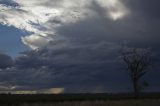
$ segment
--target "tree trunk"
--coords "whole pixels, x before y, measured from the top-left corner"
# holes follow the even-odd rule
[[[138,99],[139,94],[139,90],[138,81],[135,77],[133,80],[134,95],[136,99],[137,97]]]

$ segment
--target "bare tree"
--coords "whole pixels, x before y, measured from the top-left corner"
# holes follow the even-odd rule
[[[151,53],[149,49],[143,49],[133,48],[131,49],[126,49],[122,50],[121,54],[122,56],[123,61],[125,62],[127,66],[127,70],[128,70],[133,83],[133,87],[135,96],[139,96],[138,95],[140,91],[140,89],[141,85],[140,87],[139,82],[143,75],[144,76],[148,70],[147,69],[151,64],[152,63],[151,56],[152,58]]]

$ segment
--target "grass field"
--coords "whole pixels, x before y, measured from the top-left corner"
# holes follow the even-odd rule
[[[0,106],[160,106],[160,100],[123,100],[117,101],[119,100],[114,100],[112,101],[70,101],[58,102],[42,103],[30,103],[14,104],[0,104]]]
[[[0,106],[160,106],[160,98],[159,94],[146,94],[140,95],[138,99],[135,99],[133,95],[127,94],[88,94],[71,94],[53,95],[46,95],[42,94],[34,95],[15,95],[7,94],[9,95],[3,94],[5,95],[0,95]]]

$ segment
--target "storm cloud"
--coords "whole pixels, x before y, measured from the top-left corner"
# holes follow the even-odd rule
[[[0,8],[2,10],[0,14],[1,14],[0,22],[5,25],[13,26],[19,29],[25,30],[31,32],[32,34],[28,36],[24,37],[22,37],[22,42],[26,45],[33,49],[35,49],[43,47],[49,43],[49,42],[54,40],[55,35],[58,35],[56,28],[58,28],[66,24],[77,23],[77,22],[85,20],[92,17],[95,17],[99,14],[93,9],[98,7],[94,7],[95,5],[101,8],[104,12],[103,17],[114,21],[124,18],[130,12],[127,8],[123,3],[123,1],[115,0],[106,0],[108,1],[101,0],[93,1],[95,0],[90,0],[86,1],[82,0],[77,1],[73,0],[67,1],[69,0],[62,0],[58,1],[54,0],[35,0],[33,1],[23,0],[23,2],[19,0],[12,0],[20,6],[14,6],[6,5],[1,4]]]
[[[3,53],[0,53],[0,69],[4,69],[12,67],[14,63],[11,57]]]
[[[29,34],[22,38],[22,42],[31,49],[20,54],[14,61],[14,66],[6,71],[1,72],[0,76],[1,85],[16,86],[18,88],[28,89],[35,88],[51,88],[55,87],[64,88],[66,92],[105,92],[126,91],[130,90],[130,80],[121,60],[119,58],[119,50],[124,47],[149,48],[155,53],[156,57],[159,58],[159,49],[160,29],[159,31],[160,24],[159,4],[158,0],[153,1],[147,0],[86,0],[88,1],[82,0],[77,1],[75,0],[23,0],[13,0],[7,2],[1,1],[0,9],[2,10],[0,13],[0,23],[9,26],[13,26],[19,29],[29,32]],[[146,78],[153,84],[149,89],[155,90],[159,89],[160,86],[158,82],[160,73],[159,71],[147,73]],[[159,61],[157,64],[153,70],[159,70]]]

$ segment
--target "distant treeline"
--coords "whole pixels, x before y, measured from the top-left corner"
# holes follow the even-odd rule
[[[0,94],[0,104],[14,104],[31,103],[45,103],[56,102],[73,101],[87,101],[104,100],[122,100],[135,99],[134,94],[123,93],[115,94],[99,93],[97,94],[56,94],[58,95],[52,94],[20,94],[22,95],[16,94]],[[141,93],[137,99],[160,99],[160,93]]]

